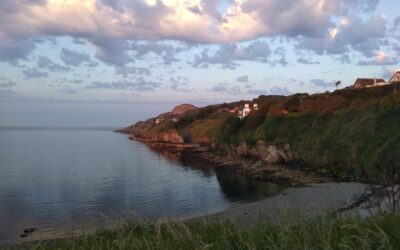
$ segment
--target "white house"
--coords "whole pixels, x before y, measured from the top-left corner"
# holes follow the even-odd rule
[[[242,109],[239,109],[238,114],[239,118],[241,118],[241,119],[249,115],[252,110],[250,107],[250,104],[246,103]],[[258,104],[254,103],[256,104],[253,104],[253,108],[254,110],[258,110]]]
[[[389,81],[390,85],[392,83],[400,82],[400,70],[396,72]]]
[[[155,124],[159,124],[163,122],[164,120],[165,119],[161,117],[157,117],[155,121]]]
[[[387,84],[389,83],[386,83],[384,79],[370,78],[357,78],[353,86],[353,88],[364,88],[382,86]]]

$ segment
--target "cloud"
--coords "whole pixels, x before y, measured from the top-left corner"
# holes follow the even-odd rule
[[[389,34],[390,34],[394,37],[398,39],[400,38],[400,17],[397,17],[393,22],[393,24],[391,28],[389,30]]]
[[[229,87],[228,84],[224,83],[217,83],[212,86],[211,91],[221,93],[225,93],[231,95],[238,95],[242,94],[242,92],[239,86],[234,85],[234,86]]]
[[[276,86],[274,87],[269,89],[268,92],[269,94],[276,95],[286,95],[284,96],[290,95],[293,93],[291,92],[285,87],[280,87]]]
[[[335,87],[334,82],[327,81],[323,79],[314,79],[310,81],[312,82],[310,83],[312,83],[316,86],[323,88]]]
[[[205,48],[201,54],[196,56],[192,65],[195,67],[208,67],[209,64],[219,64],[224,68],[228,68],[233,69],[238,66],[237,62],[242,61],[255,61],[264,63],[268,62],[268,60],[272,52],[269,46],[266,42],[260,41],[256,41],[246,46],[243,47],[236,44],[222,45],[213,53],[210,54],[209,49]]]
[[[16,83],[10,79],[5,78],[1,77],[0,78],[0,88],[8,89],[16,86]]]
[[[127,64],[136,62],[133,55],[129,53],[130,46],[130,42],[128,40],[120,39],[104,39],[94,38],[89,40],[92,45],[96,48],[96,55],[95,53],[96,58],[105,63],[112,66],[121,67],[125,67]]]
[[[382,45],[382,39],[385,35],[386,27],[386,19],[382,16],[375,16],[365,21],[371,11],[375,9],[379,0],[256,0],[126,0],[2,0],[0,4],[0,61],[14,62],[27,57],[35,47],[35,42],[41,42],[60,36],[69,36],[73,38],[74,43],[85,44],[96,48],[96,59],[121,70],[115,70],[125,76],[130,74],[128,68],[140,60],[146,60],[153,54],[167,66],[180,61],[179,53],[188,49],[188,45],[209,44],[217,44],[221,46],[215,50],[204,49],[191,64],[196,67],[205,68],[211,65],[220,65],[224,68],[235,68],[242,61],[253,61],[285,66],[289,64],[284,49],[279,48],[272,52],[267,43],[260,41],[242,47],[237,45],[244,41],[250,41],[260,38],[277,37],[297,41],[297,49],[313,51],[318,54],[346,54],[351,49],[358,51],[367,57],[371,57]],[[68,66],[81,66],[95,67],[97,63],[91,60],[88,54],[64,48],[59,58]],[[156,41],[167,40],[180,41],[187,44],[178,46]],[[298,63],[312,64],[317,62],[299,57]],[[344,25],[335,23],[338,18],[351,21]],[[395,29],[400,21],[395,21],[392,29]]]
[[[8,89],[0,89],[0,97],[7,97],[11,95],[14,95],[15,93],[16,92]]]
[[[150,75],[151,73],[151,72],[148,68],[138,67],[134,67],[136,66],[128,67],[125,66],[121,67],[116,67],[116,74],[123,75],[121,76],[126,77],[130,75],[134,75],[138,76],[145,75]]]
[[[144,92],[153,91],[161,86],[161,83],[150,81],[144,80],[144,79],[140,77],[140,78],[136,79],[136,81],[123,81],[123,80],[111,82],[101,82],[97,81],[92,83],[85,88],[87,89],[102,89],[123,90],[133,90],[139,92]]]
[[[35,47],[35,43],[30,39],[24,40],[2,40],[0,35],[0,61],[15,62],[22,59],[23,60],[27,59],[28,55],[33,51]]]
[[[176,58],[177,54],[188,49],[188,46],[174,46],[169,44],[158,42],[153,41],[149,41],[147,42],[135,42],[131,43],[131,45],[130,49],[134,51],[135,53],[135,58],[143,59],[146,55],[154,54],[160,57],[165,65],[169,65],[173,63],[173,62],[177,62],[180,60]]]
[[[53,61],[48,58],[43,56],[39,56],[38,59],[37,63],[37,67],[41,69],[47,69],[51,71],[52,72],[67,72],[71,70],[70,68],[53,62]]]
[[[371,60],[360,60],[358,63],[358,65],[394,65],[398,63],[398,61],[390,58],[390,57],[387,53],[380,51],[376,53],[375,57]]]
[[[236,78],[236,81],[244,83],[247,83],[249,78],[248,75],[243,75],[245,76],[238,76],[240,77]]]
[[[150,75],[150,69],[134,66],[139,61],[144,61],[148,62],[154,59],[154,57],[161,60],[164,65],[169,65],[180,60],[176,56],[183,51],[187,50],[190,46],[178,45],[174,45],[163,42],[158,42],[150,41],[144,42],[132,41],[125,39],[106,39],[90,38],[89,43],[95,47],[96,51],[95,55],[97,59],[107,64],[107,65],[115,67],[116,73],[124,76],[125,77],[129,75]],[[88,57],[80,55],[74,55],[74,58],[89,59]]]
[[[24,69],[23,72],[22,72],[25,77],[25,79],[31,79],[44,77],[48,77],[48,73],[46,72],[40,71],[36,68],[31,68],[33,69]]]
[[[387,20],[385,16],[379,15],[381,16],[372,16],[366,22],[357,17],[343,17],[340,23],[340,27],[333,33],[332,32],[324,37],[317,38],[303,37],[298,40],[297,48],[313,51],[318,54],[322,54],[326,53],[331,54],[341,54],[349,52],[350,49],[357,51],[367,57],[372,56],[374,51],[378,50],[380,47],[381,41],[386,35],[386,28]]]
[[[264,95],[268,92],[267,91],[266,89],[258,89],[250,88],[247,90],[247,94],[252,95],[258,95],[256,96],[262,95]]]
[[[179,92],[186,92],[184,93],[194,92],[194,89],[189,88],[188,85],[189,80],[186,78],[180,77],[182,76],[178,76],[176,77],[171,77],[170,80],[171,83],[169,87],[173,90]]]
[[[65,88],[61,89],[61,92],[67,94],[79,94],[79,91],[75,89],[71,88]]]
[[[217,92],[227,92],[228,90],[228,88],[226,84],[222,83],[216,83],[218,84],[214,84],[214,85],[211,89],[212,91]]]
[[[247,94],[254,95],[288,95],[293,94],[285,87],[280,87],[276,86],[268,89],[264,89],[254,88],[251,86],[247,86],[249,87],[247,90]]]
[[[297,60],[298,63],[302,64],[311,65],[320,64],[320,62],[315,60],[309,59],[311,58],[299,57]]]
[[[17,84],[13,81],[10,79],[5,78],[1,77],[0,78],[0,97],[3,97],[13,95],[15,94],[15,91],[12,90]]]
[[[92,61],[89,54],[71,50],[66,48],[63,48],[61,53],[60,58],[66,65],[75,66],[79,66],[86,62],[87,63],[86,65],[90,67],[98,66],[97,65],[97,63]]]
[[[302,36],[307,37],[320,37],[329,28],[333,26],[332,17],[346,14],[350,12],[371,10],[375,8],[379,0],[301,0],[297,1],[289,0],[231,0],[227,1],[217,0],[167,0],[67,0],[63,1],[55,0],[2,0],[0,7],[0,38],[15,38],[32,37],[40,35],[51,35],[55,36],[64,35],[83,38],[145,40],[171,39],[195,43],[232,43],[264,37],[270,37],[282,35],[290,37]],[[223,3],[224,11],[219,8]]]
[[[274,55],[278,56],[280,58],[278,59],[274,59],[270,64],[274,66],[278,64],[284,66],[288,65],[289,63],[286,57],[287,52],[285,48],[281,47],[279,47],[274,50]]]

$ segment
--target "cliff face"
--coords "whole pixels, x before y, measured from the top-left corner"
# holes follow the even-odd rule
[[[174,132],[163,132],[159,134],[157,138],[157,142],[164,143],[180,144],[184,144],[185,143],[183,138],[178,133]]]
[[[298,94],[286,97],[282,96],[261,96],[251,101],[225,104],[196,108],[187,104],[178,106],[172,111],[160,116],[163,120],[151,119],[141,122],[120,131],[133,134],[140,138],[151,138],[162,142],[177,143],[195,143],[208,145],[217,151],[229,147],[229,153],[233,153],[247,159],[256,159],[269,164],[282,163],[305,164],[309,167],[322,172],[330,171],[335,175],[344,177],[351,176],[355,178],[361,177],[374,178],[386,164],[400,166],[400,85],[393,84],[388,86],[360,89],[344,89],[329,93],[311,95],[305,94]],[[253,110],[245,119],[239,119],[235,111],[245,103],[258,104],[258,110]]]

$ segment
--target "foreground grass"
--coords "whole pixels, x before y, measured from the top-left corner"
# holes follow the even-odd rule
[[[274,225],[261,223],[250,228],[246,228],[227,223],[165,223],[158,225],[127,225],[112,231],[103,231],[92,235],[70,239],[64,239],[36,242],[25,245],[8,246],[6,249],[116,249],[400,249],[400,216],[388,215],[379,215],[363,220],[355,218],[339,218],[335,219],[321,218],[292,223],[288,222],[280,223]]]

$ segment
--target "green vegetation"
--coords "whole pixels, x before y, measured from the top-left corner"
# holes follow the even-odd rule
[[[227,223],[165,223],[158,225],[129,225],[110,231],[104,231],[91,235],[70,239],[61,239],[37,242],[22,245],[6,246],[5,249],[94,249],[98,250],[105,249],[214,249],[400,249],[400,217],[392,215],[379,215],[363,220],[356,218],[334,218],[323,217],[302,221],[282,222],[275,224],[268,224],[260,223],[251,227],[245,227]]]
[[[357,90],[351,89],[341,90],[331,94],[303,95],[299,94],[283,99],[276,99],[265,107],[265,101],[261,100],[262,111],[255,112],[242,121],[232,117],[224,123],[215,138],[218,143],[230,144],[235,146],[244,141],[250,146],[255,145],[257,140],[262,140],[275,145],[289,144],[295,158],[305,162],[317,170],[329,171],[338,177],[350,179],[368,179],[376,181],[379,173],[384,166],[391,165],[400,166],[400,93],[394,93],[392,85],[380,88],[361,89]]]
[[[268,145],[281,145],[288,144],[294,158],[293,162],[302,162],[318,171],[332,174],[346,179],[376,181],[383,167],[390,165],[400,168],[400,96],[399,85],[392,84],[380,87],[359,89],[342,89],[334,92],[310,95],[306,94],[297,94],[289,97],[277,96],[261,96],[256,99],[252,100],[250,104],[257,103],[260,110],[253,111],[244,119],[238,118],[236,112],[228,112],[234,108],[238,108],[246,102],[242,102],[210,106],[187,113],[176,122],[167,122],[159,126],[155,126],[147,131],[154,133],[165,131],[176,131],[192,142],[214,142],[215,146],[227,147],[236,147],[245,142],[250,148],[256,145],[259,140],[263,141]]]

